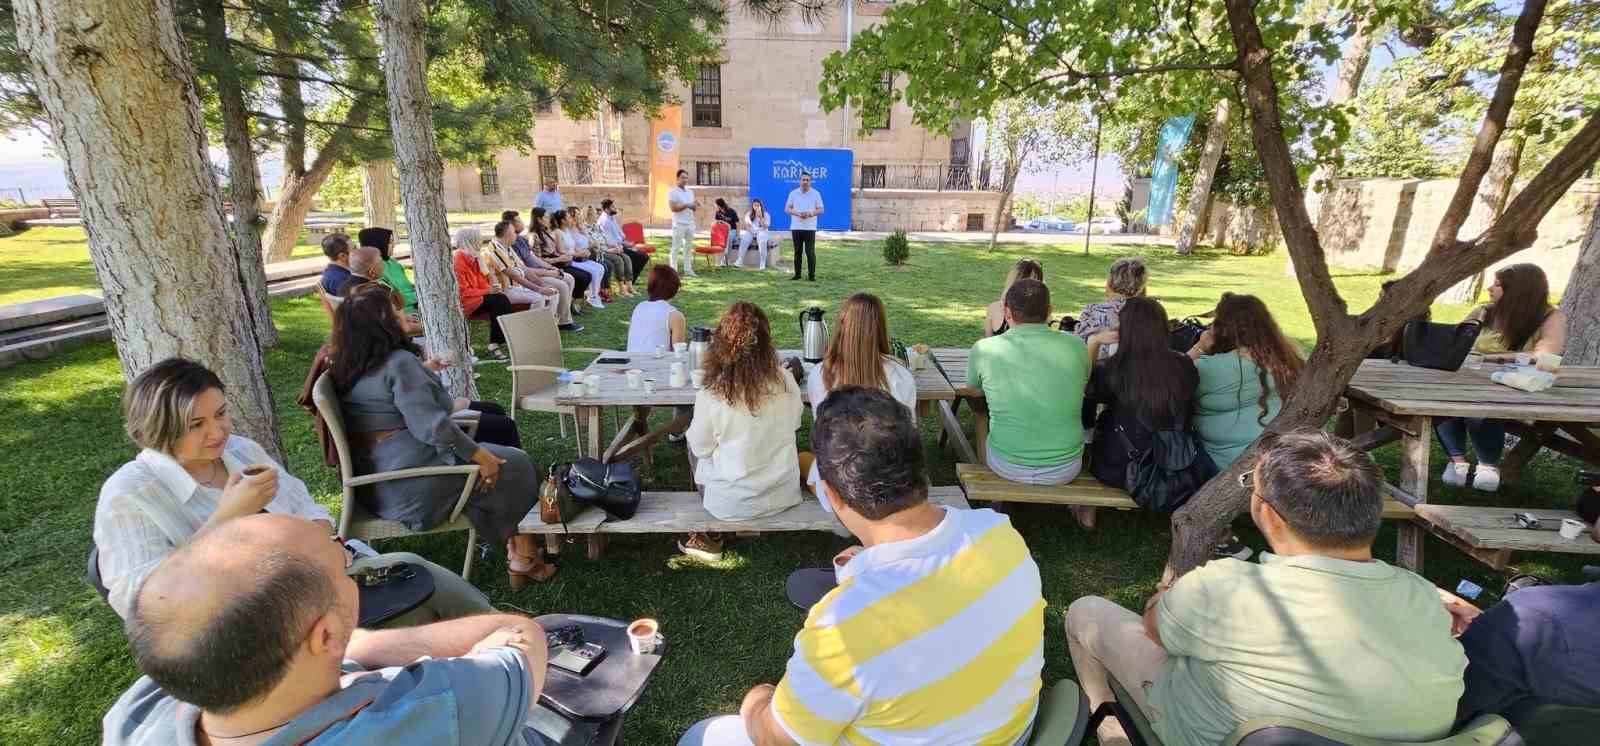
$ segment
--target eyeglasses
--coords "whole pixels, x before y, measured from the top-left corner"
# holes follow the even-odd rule
[[[1241,473],[1238,478],[1238,483],[1240,487],[1250,491],[1254,495],[1270,506],[1277,510],[1276,506],[1259,490],[1255,488],[1253,477],[1254,469]]]

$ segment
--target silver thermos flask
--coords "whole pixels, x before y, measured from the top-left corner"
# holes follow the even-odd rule
[[[711,333],[711,329],[701,326],[691,327],[691,340],[689,346],[689,371],[702,369],[706,350],[709,344]]]
[[[823,309],[813,306],[802,311],[799,316],[803,341],[802,348],[802,356],[805,362],[818,363],[824,358],[828,344],[828,328],[823,319],[824,313]]]

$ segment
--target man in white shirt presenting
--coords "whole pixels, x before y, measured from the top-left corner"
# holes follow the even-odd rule
[[[794,246],[794,274],[791,280],[796,281],[801,279],[801,267],[809,262],[808,280],[815,281],[816,262],[815,253],[815,240],[817,225],[817,217],[823,213],[823,202],[819,192],[811,188],[811,175],[802,171],[799,187],[791,191],[786,201],[785,210],[791,217],[791,235]]]
[[[701,206],[688,186],[688,171],[680,169],[676,175],[677,186],[668,192],[668,206],[672,213],[672,239],[669,257],[669,266],[677,266],[680,247],[683,255],[682,274],[691,277],[697,276],[692,267],[693,245],[695,230],[695,210]]]

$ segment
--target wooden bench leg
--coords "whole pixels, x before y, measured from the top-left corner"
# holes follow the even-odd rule
[[[551,555],[559,555],[563,539],[563,535],[553,534],[544,534],[544,539],[547,553]]]
[[[606,541],[605,534],[588,534],[588,542],[587,555],[590,560],[599,560],[605,548]]]
[[[1419,504],[1426,503],[1429,483],[1432,428],[1431,417],[1416,416],[1408,423],[1410,432],[1402,435],[1398,488]],[[1400,525],[1398,530],[1396,560],[1398,565],[1421,574],[1424,562],[1423,553],[1426,533],[1422,527],[1412,521]]]

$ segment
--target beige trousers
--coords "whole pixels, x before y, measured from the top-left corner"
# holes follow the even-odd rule
[[[1153,723],[1160,715],[1149,706],[1149,689],[1160,675],[1166,652],[1145,634],[1141,616],[1107,599],[1087,595],[1075,601],[1067,609],[1065,625],[1069,651],[1079,684],[1089,699],[1090,711],[1115,698],[1107,677],[1115,677],[1135,700],[1132,704]],[[1130,739],[1115,718],[1106,718],[1099,727],[1097,735],[1101,746],[1128,746]]]
[[[543,277],[537,277],[531,278],[547,287],[558,291],[557,301],[554,306],[554,310],[558,324],[568,324],[572,323],[571,307],[572,303],[573,281],[570,276],[560,272],[559,278]]]

